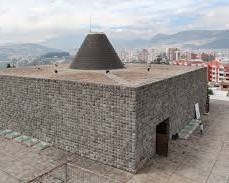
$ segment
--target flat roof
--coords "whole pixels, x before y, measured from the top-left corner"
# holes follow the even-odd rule
[[[15,68],[5,69],[0,70],[0,75],[32,78],[52,79],[61,80],[95,83],[113,85],[120,85],[134,87],[162,80],[187,73],[193,71],[194,71],[199,69],[203,67],[180,66],[171,65],[151,64],[151,70],[147,71],[148,66],[145,64],[128,64],[124,66],[127,68],[121,69],[112,70],[107,75],[105,70],[81,70],[69,69],[69,64],[62,64],[57,67],[54,65],[36,66]],[[58,73],[53,72],[58,69]]]

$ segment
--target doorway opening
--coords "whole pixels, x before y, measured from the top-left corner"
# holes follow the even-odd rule
[[[156,126],[156,154],[158,154],[158,155],[167,157],[168,156],[168,152],[169,136],[169,118],[167,119]]]

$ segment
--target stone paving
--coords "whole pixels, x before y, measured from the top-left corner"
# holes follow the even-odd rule
[[[13,140],[7,140],[6,138],[0,137],[0,183],[16,183],[27,182],[32,179],[44,173],[49,171],[62,163],[67,153],[59,150],[57,150],[51,147],[45,150],[41,151],[39,149],[32,147],[28,147],[24,145],[20,144]]]
[[[188,140],[178,140],[170,142],[170,148],[169,157],[167,158],[157,156],[149,163],[147,167],[135,175],[119,170],[89,160],[87,161],[79,158],[76,160],[72,157],[75,161],[73,165],[99,175],[117,179],[121,183],[183,183],[229,183],[229,102],[225,101],[211,100],[211,110],[210,115],[202,116],[202,120],[205,126],[205,130],[204,135],[200,135],[198,130],[195,131]],[[51,147],[42,151],[29,147],[24,146],[12,140],[8,140],[4,138],[0,138],[0,183],[22,183],[27,182],[33,178],[46,172],[62,164],[69,155],[62,151],[57,150]],[[92,180],[89,176],[87,180]]]
[[[170,146],[170,153],[168,158],[158,157],[154,158],[149,164],[149,166],[140,172],[131,179],[128,183],[198,183],[229,183],[229,102],[225,101],[211,100],[211,111],[209,115],[203,117],[202,119],[205,126],[205,130],[204,135],[200,135],[198,130],[195,131],[193,135],[192,134],[188,140],[183,140],[171,141]]]

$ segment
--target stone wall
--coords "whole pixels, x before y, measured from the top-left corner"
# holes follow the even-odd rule
[[[115,86],[79,83],[70,81],[64,81],[56,80],[24,78],[20,77],[0,76],[0,128],[7,129],[11,129],[21,133],[27,135],[49,142],[59,148],[82,155],[91,159],[96,160],[109,165],[131,171],[135,171],[135,140],[136,136],[132,134],[135,129],[135,124],[136,117],[135,113],[136,99],[134,89]]]
[[[169,126],[170,137],[181,129],[189,122],[195,117],[194,104],[199,103],[201,113],[205,112],[206,99],[207,95],[207,68],[201,68],[201,69],[161,81],[143,86],[138,88],[136,92],[137,105],[136,109],[137,113],[137,125],[136,123],[137,139],[136,145],[137,149],[136,154],[136,159],[137,169],[139,169],[143,166],[145,162],[152,158],[155,153],[156,137],[156,126],[160,123],[169,118],[170,123]]]
[[[83,83],[68,81],[7,76],[0,76],[0,128],[14,130],[50,143],[57,147],[106,164],[122,169],[133,172],[141,168],[148,159],[152,158],[155,153],[155,149],[156,125],[166,119],[170,118],[170,135],[175,133],[194,117],[194,104],[198,102],[202,112],[206,103],[207,79],[207,73],[205,68],[167,79],[136,88],[118,86]]]

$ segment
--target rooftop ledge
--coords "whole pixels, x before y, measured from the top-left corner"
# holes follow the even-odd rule
[[[182,66],[168,65],[164,65],[152,64],[150,71],[147,71],[147,64],[129,64],[125,66],[125,69],[120,69],[112,70],[107,75],[105,70],[83,70],[69,69],[69,65],[63,64],[56,67],[53,65],[40,66],[26,67],[15,68],[5,69],[0,70],[0,76],[8,76],[21,77],[34,78],[72,81],[91,83],[110,85],[120,85],[130,87],[136,87],[147,84],[170,78],[190,72],[200,69],[201,67]],[[57,69],[58,73],[53,72]]]

